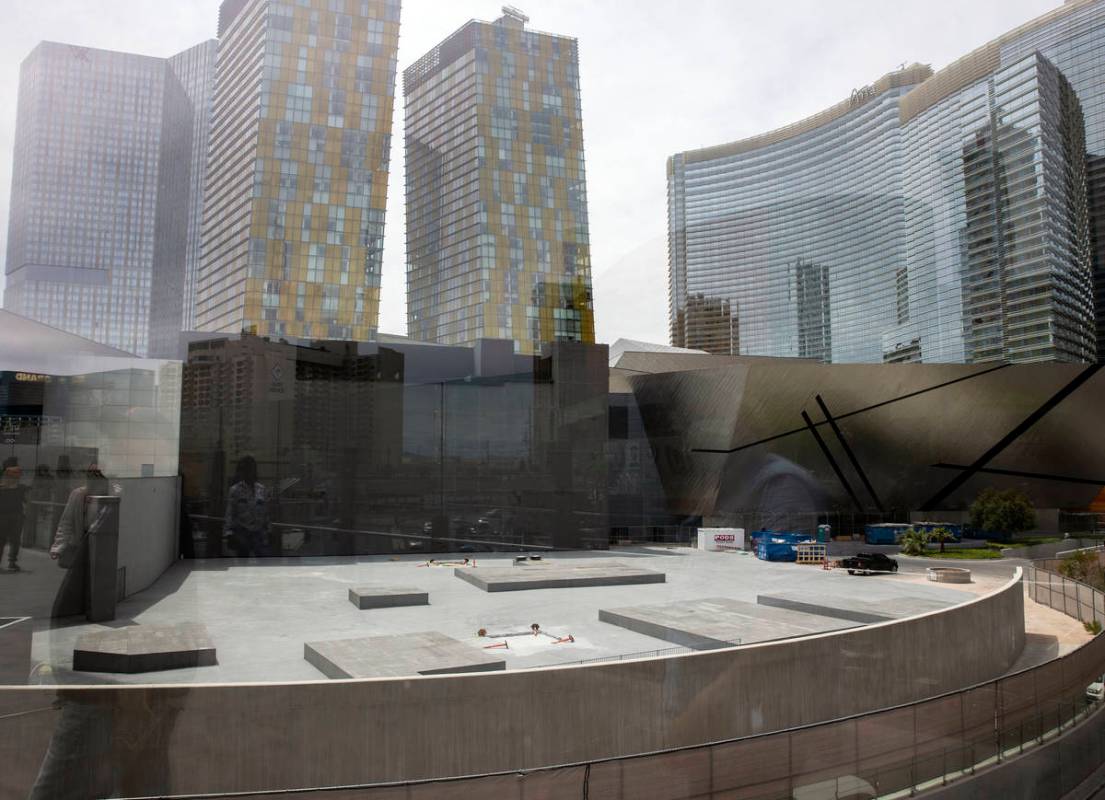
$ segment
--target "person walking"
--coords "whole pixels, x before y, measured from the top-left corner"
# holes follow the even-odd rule
[[[8,570],[12,572],[21,572],[18,561],[22,540],[25,517],[27,487],[20,484],[21,470],[17,465],[9,465],[4,468],[0,481],[0,561],[6,546],[8,553]]]
[[[258,556],[262,557],[270,555],[269,536],[269,497],[267,488],[257,481],[257,465],[253,456],[245,456],[238,462],[235,482],[229,491],[224,522],[224,531],[240,557]]]

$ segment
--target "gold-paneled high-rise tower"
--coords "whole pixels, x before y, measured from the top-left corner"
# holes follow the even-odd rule
[[[407,243],[408,334],[422,341],[467,345],[482,337],[512,339],[518,352],[530,354],[552,341],[595,341],[577,41],[573,38],[526,30],[527,16],[507,6],[496,22],[471,21],[404,71]]]
[[[367,340],[376,334],[400,9],[400,0],[226,0],[220,8],[218,57],[204,211],[203,254],[197,282],[196,323],[199,330],[308,338]]]

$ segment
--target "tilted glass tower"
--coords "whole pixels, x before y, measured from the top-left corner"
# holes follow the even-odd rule
[[[669,251],[672,342],[708,350],[753,355],[798,356],[838,362],[1084,362],[1096,360],[1105,328],[1105,38],[1105,0],[1072,0],[932,74],[923,66],[895,73],[809,120],[750,140],[674,155],[669,161]],[[694,340],[697,309],[727,304],[739,334],[718,339]]]
[[[527,17],[509,6],[495,23],[470,21],[404,72],[406,179],[408,334],[422,341],[467,345],[480,338],[513,339],[518,353],[537,353],[543,343],[555,341],[595,341],[577,43],[574,38],[526,30]]]
[[[197,226],[200,209],[195,176],[203,176],[205,91],[210,82],[212,43],[202,43],[168,60],[43,41],[25,60],[21,68],[6,269],[4,308],[87,338],[140,355],[155,354],[162,335],[175,339],[180,329],[186,277],[195,260],[188,231]]]
[[[376,334],[400,10],[400,0],[225,0],[220,9],[218,54],[205,197],[202,258],[197,280],[195,317],[198,330],[309,338],[368,340]]]

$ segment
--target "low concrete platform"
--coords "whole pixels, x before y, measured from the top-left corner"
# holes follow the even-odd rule
[[[326,676],[334,679],[411,676],[505,670],[505,660],[435,631],[405,634],[307,643],[304,647],[304,658]]]
[[[429,605],[428,593],[412,587],[379,586],[371,587],[350,588],[348,592],[349,601],[360,610],[421,605]]]
[[[939,599],[917,596],[901,596],[867,600],[859,591],[852,597],[805,591],[789,591],[778,593],[757,595],[759,605],[820,615],[864,624],[879,623],[947,608],[973,598],[972,594],[962,593],[962,599]],[[857,577],[857,581],[873,579]]]
[[[73,654],[73,669],[77,671],[120,673],[141,673],[216,665],[216,652],[205,626],[197,623],[183,623],[175,625],[138,625],[116,629],[102,630],[83,634],[77,639]]]
[[[412,631],[440,631],[478,650],[505,659],[507,671],[622,657],[677,646],[600,620],[598,610],[696,601],[721,596],[754,604],[758,595],[778,595],[800,590],[837,597],[842,604],[874,608],[896,597],[924,597],[961,602],[1008,579],[1016,565],[1010,560],[971,562],[974,585],[958,587],[927,582],[924,569],[944,562],[903,558],[898,575],[861,577],[731,554],[651,547],[630,547],[619,550],[545,554],[542,565],[513,566],[513,554],[479,554],[477,573],[499,568],[529,576],[548,566],[597,566],[618,563],[664,574],[664,583],[629,586],[613,585],[564,590],[487,593],[454,576],[454,567],[426,568],[427,554],[277,559],[229,559],[175,563],[154,586],[119,603],[117,616],[144,626],[202,622],[217,647],[217,664],[200,668],[135,674],[73,672],[73,651],[81,635],[108,629],[100,624],[74,624],[50,629],[38,622],[32,633],[30,662],[51,665],[36,679],[57,684],[229,683],[318,681],[327,679],[304,656],[304,643],[373,636],[402,636]],[[5,617],[26,616],[48,619],[61,572],[45,552],[26,549],[21,556],[24,573],[0,576],[0,603]],[[430,604],[364,612],[345,600],[351,587],[416,587],[430,595]],[[574,644],[531,646],[483,651],[476,633],[481,626],[493,632],[525,631],[533,621],[556,635],[572,634]],[[437,559],[459,561],[468,554],[434,554]]]
[[[540,562],[524,566],[506,567],[456,568],[453,575],[487,592],[516,591],[538,589],[631,585],[662,583],[666,581],[665,573],[613,563],[591,565],[585,564],[576,565],[548,562]]]
[[[802,612],[785,610],[727,598],[717,597],[664,604],[599,610],[599,617],[601,621],[683,646],[701,650],[782,639],[856,627],[857,623]]]

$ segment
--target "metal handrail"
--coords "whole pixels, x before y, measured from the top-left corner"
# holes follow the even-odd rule
[[[368,535],[391,538],[410,539],[436,543],[449,542],[464,544],[475,544],[496,547],[513,547],[524,550],[534,550],[553,551],[557,549],[555,546],[534,544],[516,543],[505,541],[469,539],[452,536],[435,537],[431,535],[357,529],[348,529],[305,523],[270,523],[270,527],[294,530],[308,530],[343,534]],[[224,523],[226,518],[206,515],[188,514],[191,519]]]

